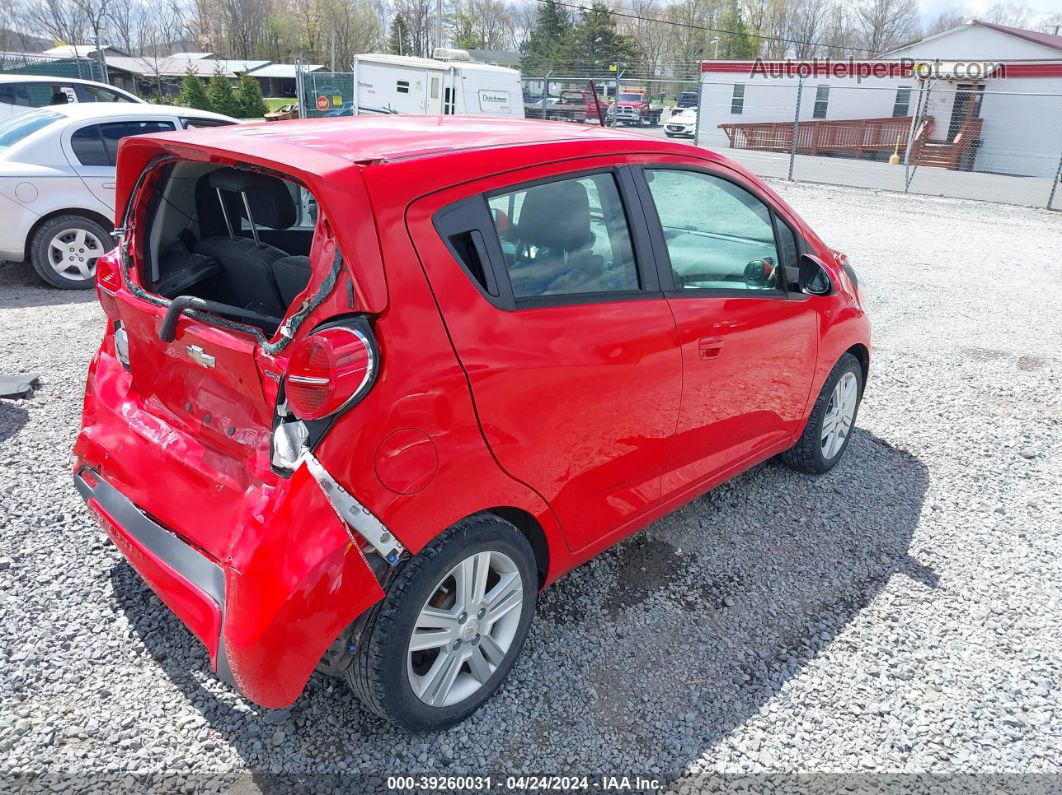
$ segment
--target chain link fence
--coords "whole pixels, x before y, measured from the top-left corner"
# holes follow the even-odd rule
[[[316,118],[353,115],[355,102],[354,74],[350,72],[307,71],[300,69],[296,71],[296,95],[299,106],[300,118]]]
[[[523,76],[525,116],[529,118],[596,124],[658,127],[673,113],[684,106],[697,106],[698,82],[694,80],[682,80],[635,76],[620,72],[607,78],[556,74]],[[619,95],[621,104],[639,95],[644,97],[646,107],[639,110],[626,110],[618,114],[609,113],[608,108]]]
[[[985,88],[983,84],[927,81],[887,86],[820,84],[812,79],[781,84],[765,81],[751,83],[703,82],[696,139],[698,145],[724,153],[761,176],[1062,209],[1062,95]]]
[[[105,82],[104,70],[98,61],[88,58],[62,58],[24,53],[0,52],[0,74],[21,74],[85,79]]]

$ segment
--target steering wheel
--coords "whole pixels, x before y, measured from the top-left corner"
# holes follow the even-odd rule
[[[776,270],[774,260],[770,257],[764,257],[761,259],[750,261],[745,267],[743,274],[744,280],[748,287],[759,288],[767,288],[775,286],[776,278]]]

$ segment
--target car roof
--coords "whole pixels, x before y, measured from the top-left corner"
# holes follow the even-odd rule
[[[604,128],[594,125],[500,117],[400,115],[341,117],[254,123],[181,132],[181,144],[199,145],[236,154],[262,155],[269,152],[269,147],[298,149],[361,164],[417,158],[478,149],[493,149],[538,144],[584,141],[591,142],[624,141],[644,147],[667,149],[678,146],[646,135],[618,128]],[[168,139],[168,133],[147,138]]]
[[[207,118],[235,122],[235,119],[213,112],[185,107],[150,104],[139,104],[124,102],[80,102],[44,106],[38,109],[58,112],[72,120],[80,120],[132,115],[139,117],[173,116]]]
[[[5,73],[0,75],[0,82],[7,83],[29,83],[34,82],[57,83],[76,83],[111,88],[122,91],[122,90],[102,82],[79,78],[53,75],[38,75],[16,74]]]

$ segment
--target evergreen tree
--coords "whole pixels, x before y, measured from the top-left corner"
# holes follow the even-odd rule
[[[521,70],[525,75],[541,76],[551,71],[564,71],[564,61],[572,28],[572,23],[566,11],[553,0],[544,0],[538,9],[536,20],[533,28],[522,48]]]
[[[398,13],[394,17],[391,24],[388,39],[388,50],[391,54],[402,55],[411,55],[415,54],[412,42],[412,37],[408,26],[402,14]]]
[[[240,112],[235,99],[230,81],[219,69],[211,77],[207,82],[206,93],[209,100],[209,109],[215,112],[229,116],[238,116]]]
[[[607,77],[610,73],[610,66],[615,65],[621,70],[633,66],[641,58],[640,47],[632,38],[616,33],[614,17],[602,2],[595,0],[592,6],[584,11],[578,23],[570,34],[566,54],[567,60],[574,63],[580,63],[596,77]]]
[[[203,110],[210,110],[211,104],[203,81],[190,67],[182,78],[180,90],[176,99],[176,104],[187,107]]]
[[[262,118],[268,110],[262,96],[259,82],[247,72],[240,74],[233,96],[238,110],[236,115],[240,118]]]
[[[718,52],[720,58],[725,59],[743,60],[755,58],[758,50],[757,40],[749,35],[749,31],[735,0],[730,0],[720,19],[720,28],[732,33],[720,34]]]

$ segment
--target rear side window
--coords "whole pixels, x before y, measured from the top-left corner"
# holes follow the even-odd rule
[[[490,196],[488,201],[515,298],[624,291],[637,291],[640,287],[633,251],[631,236],[614,176],[610,172],[556,181]]]
[[[75,131],[71,137],[71,145],[75,156],[83,166],[115,166],[117,157],[118,144],[122,137],[172,131],[176,128],[170,121],[150,121],[125,121],[85,126]]]
[[[76,84],[75,88],[79,102],[120,102],[133,103],[133,100],[123,94],[113,90],[95,86]]]
[[[189,129],[208,128],[213,127],[228,126],[233,123],[224,120],[190,117],[181,119],[184,128]]]

